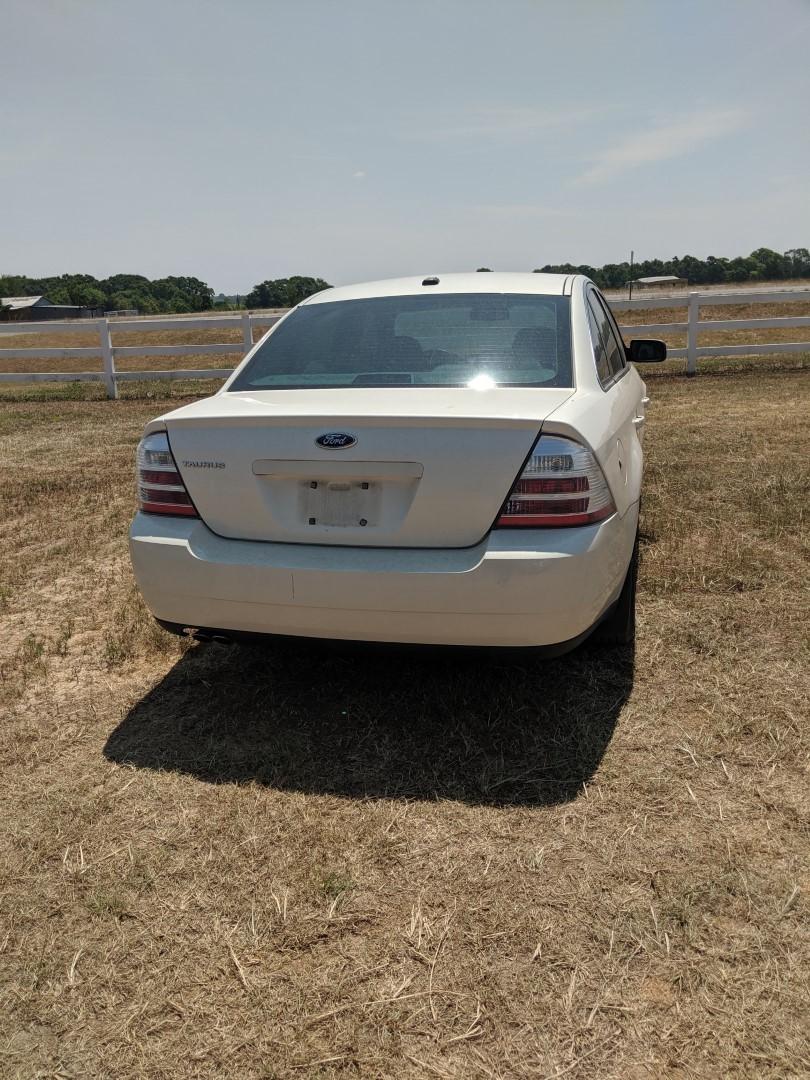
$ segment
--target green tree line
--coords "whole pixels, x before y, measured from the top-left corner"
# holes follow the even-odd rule
[[[245,298],[245,306],[249,308],[285,308],[294,306],[310,296],[331,287],[325,280],[313,277],[295,276],[288,278],[267,280],[254,286]]]
[[[65,274],[58,276],[36,278],[20,275],[0,275],[0,296],[21,296],[44,295],[53,303],[107,310],[135,309],[145,314],[206,312],[214,307],[214,290],[203,281],[194,277],[173,276],[152,280],[141,275],[121,274],[100,280],[86,274]],[[256,285],[245,298],[244,307],[291,307],[314,293],[330,287],[325,280],[315,277],[294,276],[289,278],[268,280]]]
[[[630,262],[612,263],[599,267],[569,264],[547,264],[533,272],[584,274],[602,288],[618,288],[624,286],[631,278],[670,275],[686,278],[690,285],[810,277],[810,251],[806,248],[790,249],[781,254],[765,247],[754,250],[748,257],[729,258],[710,256],[704,260],[690,255],[663,260],[659,259],[644,260],[634,264],[631,270]]]
[[[151,280],[141,275],[119,274],[100,280],[85,274],[64,274],[59,276],[36,278],[20,275],[0,275],[0,296],[44,295],[53,303],[108,310],[135,309],[145,314],[206,312],[214,307],[214,289],[196,277],[174,276]],[[664,275],[674,275],[688,279],[690,285],[810,277],[810,251],[806,248],[792,248],[781,254],[762,246],[746,257],[729,258],[710,256],[706,260],[689,255],[664,260],[654,259],[640,261],[631,268],[629,262],[611,263],[596,267],[585,264],[547,264],[534,272],[583,273],[604,288],[620,288],[631,278]],[[288,278],[268,279],[255,285],[244,299],[244,306],[250,308],[284,308],[293,306],[313,294],[332,287],[319,277],[293,276]]]
[[[147,314],[196,312],[208,310],[213,306],[213,291],[205,282],[193,277],[173,276],[152,280],[140,275],[120,274],[99,280],[87,274],[65,274],[58,276],[35,278],[19,275],[0,275],[0,296],[18,296],[45,295],[53,304],[64,304],[104,310],[134,309]]]

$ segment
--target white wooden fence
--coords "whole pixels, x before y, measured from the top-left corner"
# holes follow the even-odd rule
[[[661,297],[632,300],[611,299],[609,303],[614,312],[634,310],[670,308],[687,306],[687,318],[685,322],[628,325],[620,327],[625,336],[643,337],[686,331],[688,344],[683,348],[667,348],[667,358],[687,357],[687,376],[696,375],[698,358],[705,357],[764,355],[792,352],[810,352],[810,342],[748,343],[732,345],[699,346],[698,337],[701,332],[724,330],[765,330],[775,328],[789,328],[810,327],[810,316],[780,317],[765,319],[700,320],[700,308],[705,307],[765,303],[810,302],[810,289],[793,288],[784,290],[742,290],[734,293],[714,292],[689,292],[687,297]]]
[[[253,345],[253,326],[268,327],[276,323],[282,315],[256,315],[246,312],[232,315],[118,319],[76,320],[62,322],[0,323],[0,335],[72,332],[86,334],[96,331],[99,336],[99,345],[80,347],[28,348],[0,349],[0,365],[4,359],[37,358],[59,359],[101,357],[102,370],[75,372],[23,373],[0,371],[0,382],[104,381],[109,399],[118,396],[117,384],[122,381],[203,378],[226,378],[232,373],[233,367],[224,368],[118,371],[116,361],[136,356],[151,356],[239,354],[240,360]],[[212,329],[222,328],[241,329],[242,342],[171,345],[167,344],[122,346],[112,344],[112,334],[122,332],[156,332],[169,330]]]
[[[282,316],[245,313],[231,315],[89,320],[60,322],[0,323],[0,335],[74,332],[79,333],[98,332],[99,344],[85,347],[0,349],[0,365],[4,359],[37,358],[61,359],[101,357],[102,370],[71,372],[28,373],[0,371],[0,382],[104,381],[109,398],[117,397],[119,382],[138,380],[224,378],[231,374],[233,367],[221,368],[118,371],[117,362],[131,357],[184,355],[239,354],[240,358],[253,346],[253,326],[268,328]],[[702,357],[752,355],[810,351],[810,341],[704,346],[698,344],[699,334],[707,331],[810,327],[810,316],[758,319],[700,320],[700,307],[765,303],[810,302],[810,288],[783,290],[750,290],[731,293],[711,292],[690,292],[687,296],[645,298],[633,300],[611,299],[610,304],[614,312],[686,307],[688,317],[684,322],[639,324],[620,326],[626,337],[658,336],[681,331],[687,333],[687,346],[682,348],[668,348],[668,358],[686,357],[688,375],[696,375],[698,359]],[[166,344],[123,346],[113,344],[112,333],[222,328],[241,329],[242,342],[172,345]]]

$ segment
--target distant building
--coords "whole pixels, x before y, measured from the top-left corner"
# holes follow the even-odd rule
[[[31,321],[62,320],[74,318],[94,318],[103,315],[102,310],[74,305],[61,305],[53,304],[44,296],[24,296],[20,297],[0,297],[0,318],[4,321]]]
[[[634,279],[627,284],[643,289],[666,289],[675,287],[688,285],[688,279],[682,277],[671,275],[663,276],[651,276]]]
[[[22,296],[20,297],[0,297],[0,307],[5,319],[18,319],[22,318],[33,320],[39,318],[38,311],[51,304],[45,296]]]

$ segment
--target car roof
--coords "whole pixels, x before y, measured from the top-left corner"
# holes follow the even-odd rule
[[[387,279],[327,289],[305,300],[305,304],[408,295],[447,293],[517,293],[560,296],[571,292],[565,285],[572,281],[572,275],[563,274],[490,272],[475,272],[471,273],[456,273]],[[426,280],[437,283],[423,284]]]

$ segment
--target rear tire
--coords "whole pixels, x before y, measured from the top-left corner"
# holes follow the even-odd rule
[[[593,638],[594,642],[604,646],[624,646],[633,645],[635,638],[635,615],[636,593],[639,558],[639,541],[637,532],[627,574],[618,599],[611,613],[599,626],[594,633]]]

